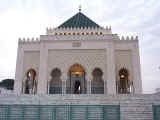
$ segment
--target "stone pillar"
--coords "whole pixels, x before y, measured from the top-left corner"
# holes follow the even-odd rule
[[[47,70],[48,56],[48,50],[49,49],[45,48],[45,44],[41,41],[40,46],[40,67],[39,71],[38,84],[38,89],[37,93],[40,94],[47,94],[48,90],[47,89],[47,80],[48,82],[47,78],[47,74],[48,68]]]
[[[106,83],[104,82],[106,87],[105,88],[105,92],[104,90],[105,94],[116,94],[116,78],[115,63],[115,54],[114,43],[110,42],[112,43],[108,43],[106,50],[107,58],[107,79]]]
[[[136,43],[133,48],[132,51],[133,65],[133,82],[134,92],[137,94],[141,94],[142,92],[142,85],[141,74],[140,65],[140,61],[139,50],[138,43]]]
[[[49,94],[50,85],[50,81],[52,77],[50,76],[48,76],[47,83],[47,94]]]
[[[86,76],[87,86],[87,94],[91,94],[91,82],[92,78],[89,72]]]
[[[62,74],[62,94],[66,94],[66,85],[67,75],[66,74],[68,73],[64,72]]]
[[[104,94],[107,94],[107,79],[104,78],[107,78],[106,73],[105,75],[103,74],[102,78],[104,81]]]
[[[15,80],[14,87],[14,92],[19,95],[20,94],[22,94],[22,88],[23,74],[23,69],[24,55],[24,51],[21,45],[19,43],[18,45],[17,59],[16,66]]]

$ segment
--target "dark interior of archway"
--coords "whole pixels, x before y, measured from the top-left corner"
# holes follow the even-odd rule
[[[52,77],[49,84],[49,94],[61,94],[62,92],[62,82],[60,76],[61,78],[61,73],[60,69],[56,68],[54,69],[53,69],[51,73],[51,77]]]
[[[93,78],[91,82],[91,93],[94,94],[104,94],[104,84],[103,77],[102,79],[103,74],[102,70],[99,68],[95,68],[92,73]]]
[[[32,94],[34,94],[36,93],[36,89],[37,85],[35,80],[36,72],[34,69],[32,69],[28,70],[28,72],[26,74],[27,79],[25,81],[25,88],[24,93],[27,94],[31,94],[30,92],[32,91]],[[34,90],[33,91],[33,89],[34,89]]]
[[[80,89],[81,91],[81,86],[80,81],[76,81],[75,83],[74,90],[74,94],[80,94],[81,93]]]
[[[129,84],[128,75],[129,77],[128,70],[124,68],[123,68],[119,71],[119,75],[120,79],[118,85],[118,93],[121,94],[126,94],[130,93],[129,86],[130,88]]]

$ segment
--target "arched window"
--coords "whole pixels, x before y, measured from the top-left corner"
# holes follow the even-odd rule
[[[37,91],[37,82],[35,78],[36,78],[36,71],[33,69],[29,69],[26,74],[26,77],[24,85],[24,93],[27,94],[35,94]]]
[[[66,93],[69,94],[86,94],[86,86],[85,75],[85,71],[83,67],[79,64],[73,64],[70,68],[68,74],[68,79],[66,85]]]
[[[52,70],[51,75],[51,79],[49,83],[49,94],[61,94],[62,92],[62,82],[60,76],[61,78],[61,71],[57,68],[56,68]]]
[[[104,82],[103,77],[102,79],[103,74],[102,70],[99,68],[95,68],[92,73],[93,79],[91,82],[91,93],[94,94],[104,94]]]
[[[125,68],[123,68],[119,70],[119,79],[117,85],[118,93],[121,94],[126,94],[130,93],[130,82],[128,78],[129,77],[129,73],[127,69]]]

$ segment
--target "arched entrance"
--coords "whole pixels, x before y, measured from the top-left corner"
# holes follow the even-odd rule
[[[118,83],[118,93],[121,94],[126,94],[130,93],[130,83],[128,78],[129,76],[128,70],[124,68],[123,68],[121,69],[120,69],[119,73],[119,77],[120,79]]]
[[[56,68],[52,70],[51,75],[51,79],[49,83],[49,94],[61,94],[62,92],[62,85],[61,76],[61,72],[59,68]]]
[[[26,74],[26,78],[24,84],[24,94],[36,94],[37,90],[37,82],[35,78],[36,78],[36,71],[33,69],[29,69]]]
[[[95,68],[92,73],[93,78],[91,82],[91,93],[94,94],[104,94],[104,82],[103,77],[102,79],[103,74],[102,70],[99,68]]]
[[[85,71],[83,67],[79,64],[75,64],[71,66],[68,72],[67,88],[67,91],[65,91],[69,94],[85,94],[86,92],[86,86],[85,75]]]

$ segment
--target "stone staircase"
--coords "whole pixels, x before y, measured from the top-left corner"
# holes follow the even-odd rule
[[[160,120],[160,96],[154,95],[24,95],[20,96],[14,95],[0,95],[0,120],[121,120]]]
[[[115,105],[114,106],[108,105],[0,105],[0,120],[107,120],[119,120],[119,106]]]

